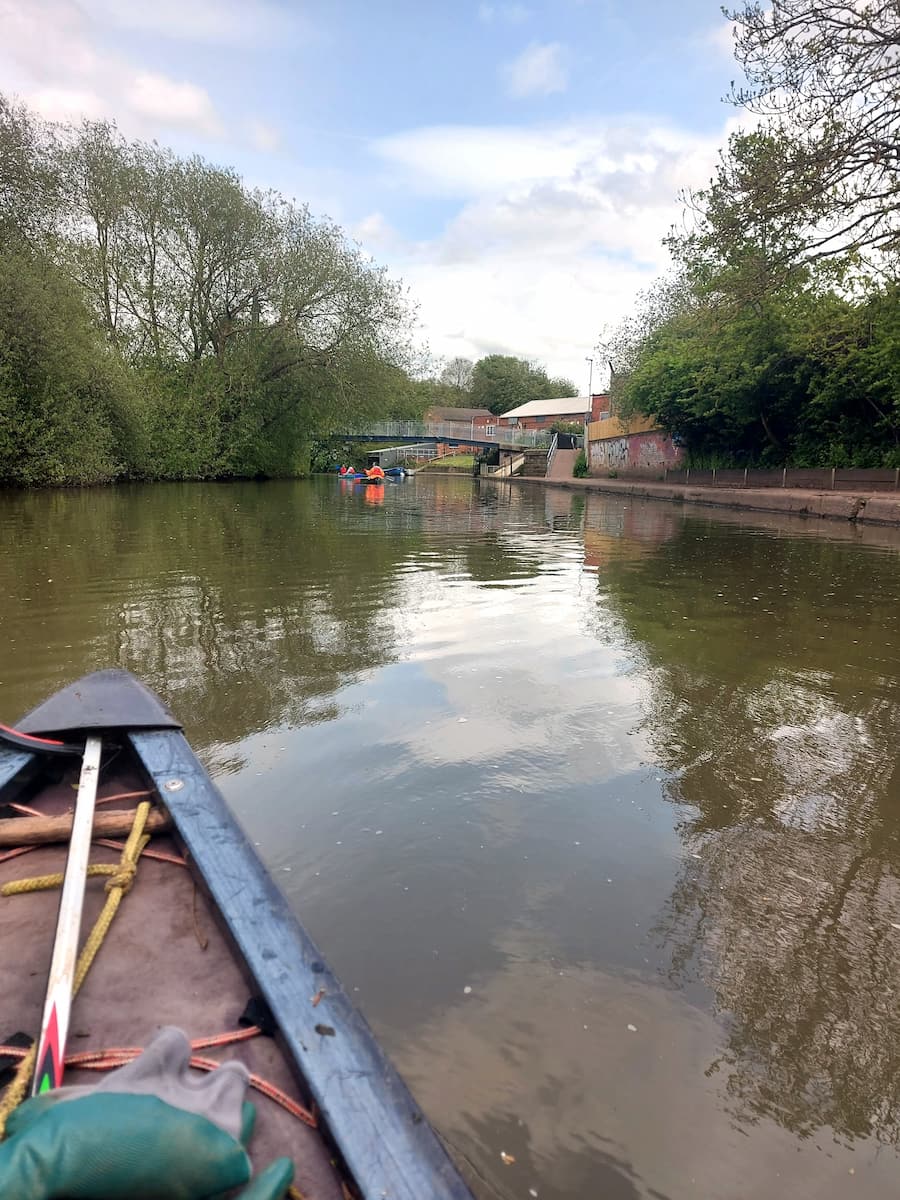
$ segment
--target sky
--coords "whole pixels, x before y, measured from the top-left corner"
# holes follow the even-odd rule
[[[721,100],[736,73],[729,25],[715,0],[345,0],[0,0],[0,91],[17,96],[50,119],[112,118],[126,135],[150,139],[237,169],[251,186],[274,187],[338,222],[372,257],[406,282],[417,305],[421,340],[440,358],[511,354],[534,360],[586,390],[602,381],[602,336],[631,310],[636,294],[667,266],[661,239],[681,215],[680,191],[706,183],[737,112]]]

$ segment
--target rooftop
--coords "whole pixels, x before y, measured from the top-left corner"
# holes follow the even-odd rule
[[[564,397],[529,401],[502,414],[501,419],[534,417],[543,416],[566,416],[570,415],[582,417],[591,412],[591,398],[586,395],[576,397]]]

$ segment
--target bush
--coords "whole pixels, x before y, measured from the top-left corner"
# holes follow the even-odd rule
[[[587,459],[585,451],[582,449],[578,454],[575,461],[573,469],[573,477],[578,478],[583,478],[588,476],[589,472]]]
[[[106,346],[76,288],[47,260],[25,254],[0,256],[0,484],[24,487],[39,484],[74,485],[108,482],[122,475],[141,441],[133,386],[119,357]]]

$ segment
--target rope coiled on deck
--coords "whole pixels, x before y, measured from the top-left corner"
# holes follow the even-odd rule
[[[123,897],[133,884],[140,855],[151,839],[143,832],[152,805],[146,800],[138,805],[131,831],[118,864],[102,864],[88,867],[88,876],[110,875],[106,885],[107,899],[79,956],[73,983],[73,996],[78,992],[109,929]],[[6,1124],[9,1116],[25,1097],[29,1081],[33,1073],[37,1050],[36,1041],[20,1061],[15,1077],[0,1102],[0,1141],[5,1135]],[[61,886],[63,875],[48,875],[9,883],[0,890],[6,896]]]

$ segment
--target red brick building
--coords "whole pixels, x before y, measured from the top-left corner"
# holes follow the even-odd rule
[[[497,416],[485,408],[460,408],[448,406],[434,406],[428,410],[425,416],[425,420],[430,423],[435,423],[459,425],[460,429],[459,437],[468,433],[473,434],[477,431],[493,433],[494,426],[499,422]]]

